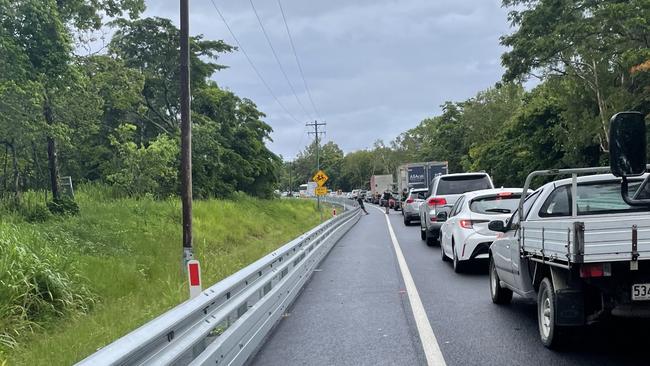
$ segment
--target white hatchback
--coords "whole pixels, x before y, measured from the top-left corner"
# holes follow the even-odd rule
[[[441,256],[443,261],[452,260],[454,271],[458,273],[463,271],[466,264],[471,260],[488,259],[489,247],[499,234],[488,229],[488,223],[493,220],[508,220],[517,208],[523,190],[516,188],[502,188],[474,191],[463,194],[454,205],[440,231]]]

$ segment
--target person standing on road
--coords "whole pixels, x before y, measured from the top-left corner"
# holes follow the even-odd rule
[[[385,191],[384,191],[382,199],[385,207],[385,213],[388,214],[389,214],[389,200],[391,199],[391,195],[389,191],[387,190]]]
[[[367,215],[369,214],[365,208],[364,202],[363,198],[365,198],[361,195],[358,195],[357,200],[358,203],[362,211]]]

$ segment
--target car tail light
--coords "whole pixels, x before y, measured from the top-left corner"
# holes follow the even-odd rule
[[[580,268],[580,278],[591,278],[606,277],[611,276],[611,264],[607,263],[597,263],[593,264],[583,264]]]
[[[437,222],[437,217],[435,216],[431,216],[430,219],[431,222]]]
[[[459,221],[459,225],[463,228],[468,229],[472,229],[474,224],[483,223],[485,223],[489,221],[487,220],[474,220],[462,219]]]
[[[414,199],[412,198],[408,198],[406,201],[406,203],[413,203],[414,201]]]
[[[460,227],[467,229],[469,229],[473,228],[473,221],[471,220],[460,220],[459,223]]]
[[[432,207],[437,206],[442,206],[447,204],[447,202],[445,198],[439,197],[430,197],[427,202],[428,206]]]

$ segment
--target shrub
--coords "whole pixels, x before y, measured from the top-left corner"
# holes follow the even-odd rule
[[[29,222],[35,223],[36,222],[44,222],[50,219],[52,215],[50,211],[46,206],[42,205],[33,205],[35,206],[22,207],[21,212],[22,216]]]
[[[59,215],[77,215],[79,212],[79,208],[78,204],[74,201],[70,199],[66,198],[62,198],[60,199],[56,199],[52,201],[47,203],[47,207],[52,214]]]

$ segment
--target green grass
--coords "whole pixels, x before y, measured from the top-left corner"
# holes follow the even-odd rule
[[[0,366],[6,357],[7,365],[70,365],[186,299],[188,295],[181,267],[180,201],[173,199],[158,201],[147,199],[113,199],[100,188],[87,186],[76,194],[82,212],[76,217],[52,218],[42,223],[28,223],[16,214],[3,213],[0,223],[0,249],[0,263]],[[318,224],[319,218],[313,202],[297,200],[260,200],[239,196],[232,200],[209,200],[194,203],[194,240],[197,258],[201,261],[203,282],[207,285],[222,279]],[[38,305],[24,308],[31,301]]]

